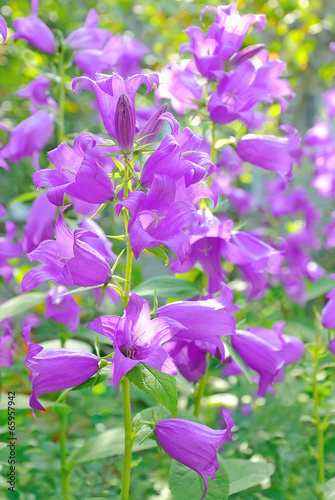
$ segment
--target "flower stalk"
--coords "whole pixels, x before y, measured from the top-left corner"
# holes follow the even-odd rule
[[[313,388],[314,410],[314,415],[317,434],[317,454],[318,468],[319,486],[323,486],[325,482],[325,475],[324,452],[324,427],[320,417],[319,410],[319,392],[317,376],[318,374],[319,368],[318,364],[320,348],[322,347],[320,336],[320,329],[318,329],[316,334],[315,349],[314,347],[313,360],[314,369],[313,376]],[[318,496],[319,500],[324,500],[324,491],[318,491]]]

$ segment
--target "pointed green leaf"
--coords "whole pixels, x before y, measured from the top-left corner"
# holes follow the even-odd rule
[[[222,461],[228,474],[230,486],[229,487],[229,493],[230,495],[258,485],[263,481],[268,478],[274,473],[275,469],[273,464],[261,462],[252,462],[248,460],[238,459],[226,459]]]
[[[177,415],[177,407],[178,401],[176,381],[176,377],[162,372],[142,363],[138,363],[127,375],[127,378],[139,388],[151,396],[169,410],[175,418]]]
[[[9,299],[0,305],[0,321],[14,316],[21,315],[36,306],[45,302],[46,292],[29,292]]]
[[[166,298],[172,298],[181,300],[194,297],[200,293],[198,286],[194,283],[172,276],[167,275],[157,276],[149,279],[143,282],[131,291],[141,296],[155,296]]]
[[[161,244],[161,246],[154,248],[150,248],[144,249],[148,252],[164,261],[166,266],[169,264],[169,259],[167,254],[163,246]]]

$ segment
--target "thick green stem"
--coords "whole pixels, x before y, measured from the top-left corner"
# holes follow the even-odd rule
[[[57,126],[57,134],[58,142],[60,143],[63,141],[65,133],[65,122],[64,118],[65,112],[65,85],[64,56],[63,47],[60,48],[59,56],[58,73],[60,81],[59,80],[58,95],[58,106],[59,108]]]
[[[199,418],[201,407],[201,400],[204,394],[207,381],[208,373],[208,371],[209,355],[207,353],[206,360],[207,365],[205,374],[202,376],[198,384],[198,386],[194,394],[194,415]]]
[[[212,125],[212,130],[211,147],[211,159],[214,164],[215,164],[216,158],[216,142],[215,137],[216,123],[213,122]]]
[[[319,413],[319,403],[318,382],[317,378],[318,370],[318,355],[320,347],[320,333],[321,332],[317,331],[316,338],[315,350],[313,359],[314,363],[313,389],[314,407],[314,412],[317,434],[317,455],[318,465],[319,485],[324,485],[325,481],[325,475],[324,452],[324,432],[323,427]],[[324,492],[320,491],[318,494],[320,500],[324,500]]]
[[[130,391],[129,386],[129,380],[124,376],[121,381],[123,403],[124,417],[125,442],[124,451],[123,474],[122,479],[121,496],[121,500],[128,500],[129,495],[130,477],[131,464],[132,452],[132,446],[133,442],[132,438],[131,419]]]
[[[70,472],[67,466],[66,461],[67,454],[66,453],[66,443],[67,421],[67,415],[60,415],[60,457],[61,467],[62,489],[62,500],[70,500]]]

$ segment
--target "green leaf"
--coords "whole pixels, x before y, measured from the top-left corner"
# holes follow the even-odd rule
[[[335,287],[335,279],[331,279],[323,278],[311,284],[308,288],[306,295],[306,300],[309,301],[321,296],[323,296]]]
[[[223,463],[229,477],[229,495],[243,491],[259,484],[264,480],[269,478],[274,473],[275,469],[273,464],[261,462],[253,462],[241,459],[224,459]]]
[[[132,292],[136,293],[141,296],[157,296],[165,298],[173,298],[181,300],[191,298],[199,294],[200,291],[197,285],[192,282],[170,276],[158,276],[148,279],[132,290]]]
[[[30,396],[24,394],[20,394],[16,393],[15,398],[15,410],[24,410],[31,409],[29,403]],[[43,399],[39,398],[39,401],[43,407],[47,408],[50,407],[63,406],[63,407],[67,406],[60,402],[60,403],[56,401],[50,401]],[[2,396],[0,403],[0,410],[4,410],[7,411],[8,405],[7,398],[3,397]]]
[[[169,486],[173,496],[174,500],[181,500],[200,499],[204,492],[204,482],[198,473],[174,460],[173,460],[170,471],[169,480]],[[216,479],[214,480],[208,477],[208,491],[206,496],[206,500],[227,500],[229,495],[229,478],[224,466],[224,462],[219,455],[219,468],[216,473]]]
[[[24,202],[33,200],[43,193],[45,190],[36,190],[32,192],[27,192],[20,195],[16,197],[10,201],[10,204],[17,202]]]
[[[88,462],[95,460],[99,460],[114,456],[123,455],[124,451],[124,428],[114,428],[96,435],[86,440],[84,445],[72,451],[67,460],[68,465],[72,468],[77,464]],[[136,452],[156,447],[156,443],[151,440],[147,440],[140,445],[136,440],[133,447],[133,452]]]
[[[22,314],[36,306],[45,302],[46,292],[32,292],[30,293],[26,293],[9,299],[5,302],[0,305],[0,321],[12,317]]]
[[[162,372],[142,363],[137,364],[132,370],[127,373],[127,378],[139,388],[151,396],[169,410],[175,418],[177,415],[177,407],[178,401],[176,381],[176,377]]]
[[[320,486],[319,487],[319,491],[323,491],[324,493],[324,500],[335,500],[335,477],[333,477],[333,478],[327,481],[324,485]]]
[[[166,266],[169,264],[169,259],[167,254],[163,246],[161,244],[161,246],[154,248],[146,248],[145,250],[150,253],[164,261]]]

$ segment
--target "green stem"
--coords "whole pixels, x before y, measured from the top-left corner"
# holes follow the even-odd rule
[[[63,141],[65,133],[65,127],[64,123],[65,123],[64,117],[65,113],[65,85],[64,56],[63,47],[60,48],[59,57],[58,72],[60,80],[59,85],[58,100],[58,104],[59,110],[58,115],[57,136],[59,144]]]
[[[131,420],[130,390],[129,385],[129,381],[127,377],[123,377],[121,381],[123,403],[124,417],[125,440],[124,453],[123,471],[121,493],[121,500],[128,500],[129,495],[130,479],[131,464],[132,454],[132,447],[133,441],[132,437]]]
[[[216,148],[215,146],[216,142],[215,137],[216,123],[212,122],[212,129],[211,146],[211,159],[214,164],[215,164],[216,156]]]
[[[60,456],[61,468],[62,490],[62,500],[70,500],[70,472],[66,463],[66,456],[67,458],[66,449],[66,443],[67,421],[67,415],[60,415]]]
[[[324,432],[321,420],[319,413],[319,402],[318,383],[317,379],[318,369],[318,355],[320,347],[320,332],[318,329],[316,336],[316,342],[314,356],[313,360],[314,362],[313,390],[314,404],[314,411],[317,433],[317,455],[318,465],[319,485],[324,485],[325,481],[324,449]],[[320,500],[324,500],[324,492],[320,491],[318,494]]]
[[[208,373],[208,371],[209,355],[207,353],[206,358],[206,371],[204,375],[201,378],[198,384],[198,386],[194,394],[194,416],[199,417],[201,408],[201,400],[204,394],[207,381]]]

